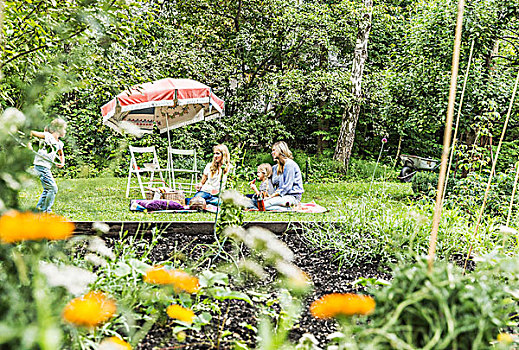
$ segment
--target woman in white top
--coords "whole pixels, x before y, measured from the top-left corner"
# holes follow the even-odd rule
[[[212,162],[207,164],[204,170],[201,181],[195,187],[197,191],[193,197],[201,197],[205,199],[207,204],[217,204],[218,200],[217,196],[222,188],[222,191],[224,188],[230,168],[230,155],[227,146],[220,144],[213,147],[213,158]]]

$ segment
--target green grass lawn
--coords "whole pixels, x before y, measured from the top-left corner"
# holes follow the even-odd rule
[[[53,209],[55,213],[76,221],[214,221],[214,214],[210,213],[137,213],[129,211],[129,198],[125,198],[126,178],[109,178],[67,179],[57,178],[59,190]],[[369,182],[353,182],[349,183],[318,184],[314,183],[306,184],[303,202],[313,201],[329,209],[328,213],[318,214],[254,212],[245,212],[245,221],[332,221],[339,220],[346,212],[345,207],[360,200],[375,201],[383,200],[396,209],[403,209],[408,201],[406,199],[412,194],[411,185],[391,182],[374,183],[371,189]],[[39,182],[35,182],[19,193],[21,209],[34,209],[42,190]],[[140,198],[138,191],[130,193],[131,198]],[[242,193],[250,193],[246,189],[247,185],[241,184]]]
[[[427,254],[433,217],[434,203],[432,199],[414,200],[410,184],[391,182],[376,182],[371,187],[369,181],[335,183],[306,183],[303,202],[313,201],[328,208],[328,212],[320,214],[255,212],[245,212],[245,221],[274,221],[304,222],[302,233],[317,249],[332,249],[337,252],[336,259],[346,266],[355,266],[359,257],[372,257],[374,263],[381,261],[385,264],[396,261],[396,257],[411,261],[414,257]],[[130,199],[125,198],[126,178],[106,178],[74,179],[58,179],[59,190],[54,207],[54,212],[73,221],[99,221],[103,222],[118,221],[153,222],[188,221],[214,221],[215,213],[145,213],[129,211]],[[456,208],[443,210],[438,235],[437,255],[445,259],[454,254],[465,255],[470,241],[474,243],[474,253],[481,255],[494,251],[503,244],[504,236],[495,228],[501,223],[491,217],[483,221],[477,239],[472,239],[474,218]],[[33,210],[41,192],[41,185],[35,181],[19,193],[21,209]],[[505,251],[516,255],[519,246],[509,239]],[[244,183],[239,186],[243,193],[247,193],[248,185]],[[135,191],[131,193],[132,198],[140,198],[139,192]]]

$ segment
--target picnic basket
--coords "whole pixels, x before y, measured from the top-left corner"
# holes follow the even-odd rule
[[[173,190],[169,188],[164,188],[160,187],[162,188],[150,188],[146,191],[145,195],[147,200],[152,200],[155,196],[156,193],[160,195],[159,199],[169,200],[174,201],[182,205],[185,205],[185,194],[183,191],[179,190]]]
[[[170,192],[166,192],[162,194],[164,200],[171,200],[179,203],[183,205],[185,205],[185,195],[183,191],[179,190],[174,190]]]

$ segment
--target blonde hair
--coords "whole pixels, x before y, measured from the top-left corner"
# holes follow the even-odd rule
[[[223,174],[227,174],[230,168],[230,154],[228,149],[227,146],[223,145],[224,144],[220,144],[213,147],[213,152],[219,151],[222,155],[221,162],[217,163],[214,158],[214,156],[210,167],[211,176],[214,176],[222,167],[222,165],[225,165],[225,170],[224,168]]]
[[[283,160],[288,159],[293,159],[293,155],[289,148],[288,147],[287,143],[283,141],[277,141],[272,147],[272,148],[276,148]],[[277,173],[278,175],[283,173],[284,168],[284,164],[283,164],[278,161],[278,166]]]
[[[52,120],[48,127],[48,132],[52,133],[57,132],[59,132],[62,137],[64,135],[67,124],[68,123],[64,120],[60,118],[55,118],[57,119]]]
[[[270,178],[272,175],[272,166],[268,163],[262,163],[257,167],[257,171],[260,172],[264,172],[267,178]]]

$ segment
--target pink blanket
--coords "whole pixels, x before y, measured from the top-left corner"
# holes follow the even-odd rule
[[[313,202],[305,203],[300,203],[295,207],[293,211],[303,213],[323,213],[328,211],[328,209],[312,201]]]
[[[277,210],[268,210],[267,208],[267,211],[272,212],[287,212],[308,213],[323,213],[328,211],[328,209],[312,201],[313,202],[305,203],[300,203],[296,206],[292,208],[286,208],[288,209],[283,211]],[[245,209],[248,211],[258,211],[258,209]]]

